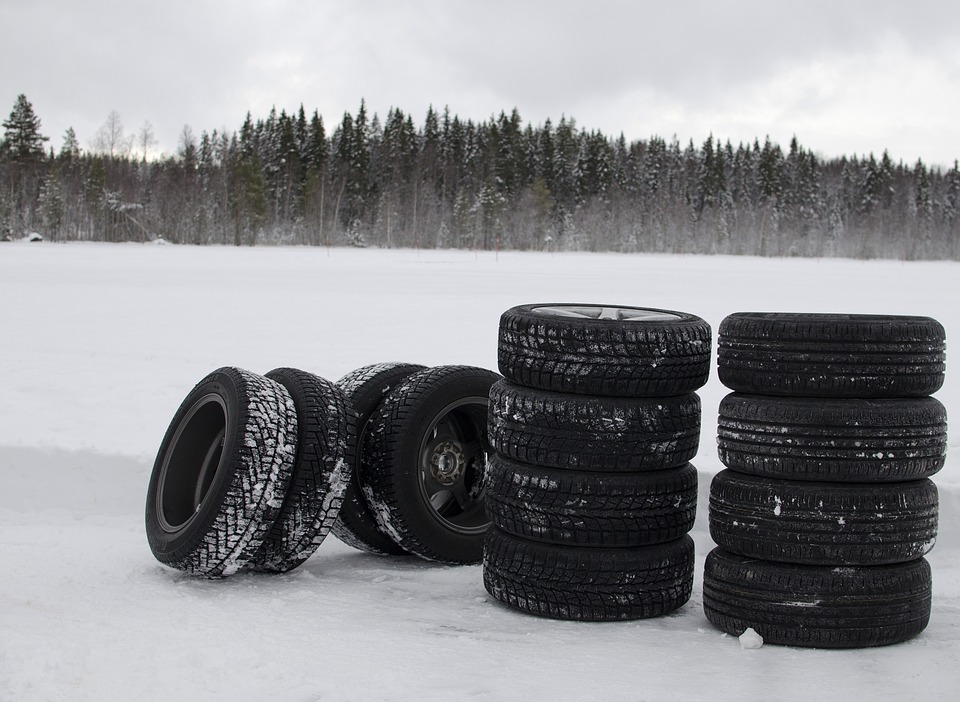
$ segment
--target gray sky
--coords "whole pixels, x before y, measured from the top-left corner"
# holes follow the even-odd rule
[[[365,98],[371,115],[398,106],[420,126],[429,104],[478,121],[517,106],[526,123],[573,116],[581,128],[637,139],[657,135],[701,144],[709,134],[736,143],[767,135],[785,147],[794,133],[803,145],[825,156],[880,153],[887,147],[895,160],[950,165],[960,156],[960,4],[954,0],[848,0],[785,2],[774,0],[662,0],[658,2],[478,0],[287,0],[235,1],[0,0],[0,112],[5,120],[18,94],[27,94],[56,150],[71,125],[85,149],[113,109],[130,135],[149,121],[163,151],[174,152],[185,124],[196,134],[215,129],[238,130],[248,109],[256,120],[271,109],[320,111],[329,130]]]

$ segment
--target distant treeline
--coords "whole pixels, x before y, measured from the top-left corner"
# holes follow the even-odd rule
[[[893,162],[887,154],[824,160],[793,139],[785,149],[767,139],[735,146],[710,138],[700,145],[655,137],[633,141],[579,128],[571,117],[535,126],[522,121],[517,109],[480,123],[430,109],[421,125],[399,109],[391,109],[382,120],[361,106],[329,129],[319,113],[272,111],[264,118],[247,117],[237,132],[202,132],[198,139],[185,127],[177,155],[151,160],[144,158],[152,135],[142,134],[143,155],[136,152],[113,123],[98,147],[84,152],[70,129],[60,150],[36,146],[47,138],[35,133],[33,146],[23,146],[23,118],[11,113],[0,152],[0,233],[16,239],[36,230],[48,240],[139,241],[158,238],[186,244],[286,244],[485,249],[624,251],[916,259],[960,259],[960,171],[956,162],[949,171]]]

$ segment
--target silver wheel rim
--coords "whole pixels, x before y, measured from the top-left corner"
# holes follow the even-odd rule
[[[546,305],[532,308],[533,312],[547,316],[583,320],[634,322],[640,323],[651,322],[677,321],[681,319],[680,315],[665,311],[652,309],[611,306],[589,305]]]

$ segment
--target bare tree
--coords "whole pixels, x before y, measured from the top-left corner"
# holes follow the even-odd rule
[[[137,143],[142,154],[142,159],[145,163],[147,159],[147,155],[150,149],[158,143],[154,133],[152,125],[149,121],[145,121],[140,130],[137,137]]]
[[[120,114],[115,110],[111,110],[105,122],[98,131],[92,143],[93,149],[99,153],[113,157],[128,158],[133,147],[133,136],[125,136]]]

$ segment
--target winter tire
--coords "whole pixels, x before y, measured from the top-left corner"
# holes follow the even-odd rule
[[[361,465],[360,479],[366,501],[371,507],[382,530],[391,535],[402,548],[425,559],[450,563],[476,563],[482,559],[483,537],[489,525],[485,510],[484,478],[486,458],[490,450],[487,435],[488,398],[491,385],[500,377],[489,370],[467,366],[440,366],[415,373],[385,397],[367,431],[363,447],[365,460]]]
[[[565,620],[600,621],[628,620],[660,616],[675,610],[687,602],[691,596],[694,574],[694,542],[688,535],[664,544],[632,548],[598,548],[563,546],[535,542],[510,535],[494,527],[487,534],[483,573],[484,586],[493,598],[513,608],[533,614]]]
[[[231,575],[254,559],[278,515],[293,470],[298,428],[295,406],[288,392],[278,383],[244,370],[227,367],[216,370],[200,381],[180,405],[162,441],[149,482],[145,511],[146,533],[151,550],[161,563],[194,574],[213,577]]]
[[[923,631],[929,620],[931,605],[931,568],[925,559],[894,565],[842,568],[788,564],[757,560],[718,549],[707,555],[704,568],[703,597],[704,614],[712,624],[726,633],[739,636],[749,627],[759,633],[767,643],[819,648],[850,648],[888,645],[908,640]]]
[[[549,303],[517,306],[502,314],[499,329],[498,360],[500,372],[510,381],[523,386],[559,392],[593,395],[633,397],[679,395],[691,393],[706,383],[710,370],[711,334],[709,325],[698,317],[683,312],[637,307],[610,307],[586,304]]]
[[[357,549],[380,555],[406,555],[406,551],[402,548],[387,534],[381,530],[373,513],[363,497],[359,479],[361,467],[367,460],[362,448],[365,436],[371,420],[384,397],[400,383],[412,374],[425,369],[423,365],[395,362],[367,365],[350,372],[337,381],[337,385],[343,390],[349,406],[353,408],[357,430],[348,451],[353,459],[350,478],[343,500],[338,518],[332,529],[333,534],[340,540]]]
[[[922,397],[936,392],[943,384],[945,364],[945,331],[940,323],[928,317],[904,316],[773,313],[735,313],[725,318],[720,325],[718,341],[718,369],[720,381],[727,387],[738,392],[763,395],[878,398],[885,397]]]
[[[728,551],[756,558],[810,565],[873,565],[905,562],[919,558],[931,549],[936,538],[938,517],[938,493],[935,485],[927,479],[902,483],[817,483],[760,478],[724,470],[714,476],[710,492],[709,517],[710,534],[717,544]]]
[[[769,397],[732,393],[722,400],[719,410],[718,435],[719,457],[724,465],[739,472],[765,477],[832,482],[890,482],[922,479],[935,474],[943,467],[947,453],[946,410],[935,398],[861,400],[851,399]]]
[[[690,464],[668,470],[634,473],[605,473],[558,469],[521,464],[495,454],[488,458],[486,506],[494,525],[506,532],[529,539],[557,544],[610,547],[629,547],[661,543],[678,539],[692,529],[696,514],[698,478],[696,469]]]
[[[348,412],[342,390],[329,381],[298,369],[278,368],[267,373],[266,377],[280,384],[290,393],[297,411],[298,421],[298,439],[293,475],[279,515],[250,566],[252,570],[271,572],[286,572],[300,565],[312,555],[329,532],[338,515],[349,478],[351,457],[347,454],[348,439],[353,440],[356,430],[352,412]]]
[[[696,455],[699,443],[701,410],[699,397],[695,394],[653,398],[619,398],[566,394],[527,388],[501,380],[490,389],[490,437],[494,448],[504,455],[526,463],[550,467],[605,471],[650,471],[683,465]]]

